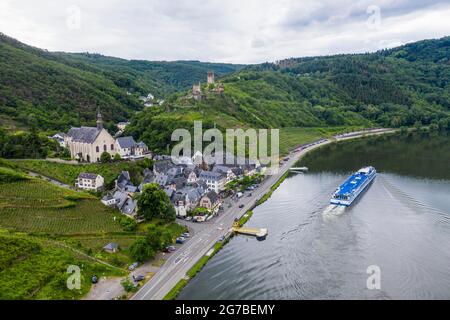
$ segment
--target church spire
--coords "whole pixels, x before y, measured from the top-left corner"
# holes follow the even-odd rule
[[[103,128],[103,123],[102,116],[100,112],[100,108],[98,106],[97,111],[97,128],[98,130],[102,130]]]

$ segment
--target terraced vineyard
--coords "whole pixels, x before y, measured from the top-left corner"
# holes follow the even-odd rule
[[[89,195],[59,188],[44,181],[35,179],[8,183],[0,183],[0,226],[9,229],[33,233],[44,233],[64,235],[117,232],[122,231],[120,224],[114,220],[114,211],[104,205],[97,199]]]

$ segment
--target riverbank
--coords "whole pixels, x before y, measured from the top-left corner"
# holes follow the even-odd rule
[[[301,150],[294,150],[289,155],[289,160],[282,164],[278,173],[268,177],[250,197],[246,197],[226,210],[218,217],[210,221],[205,225],[205,229],[194,236],[170,258],[154,277],[148,282],[131,298],[137,300],[158,299],[156,300],[164,299],[173,288],[180,285],[180,280],[185,279],[187,274],[213,247],[219,239],[227,235],[235,219],[240,219],[249,211],[254,208],[259,200],[263,199],[266,194],[270,192],[272,187],[288,172],[290,168],[298,162],[305,154],[322,146],[340,140],[338,137],[331,140],[324,140],[319,143],[309,145],[308,147]],[[385,129],[382,131],[377,131],[374,135],[389,133],[396,130]],[[368,130],[353,138],[372,135]],[[240,209],[239,205],[244,205]]]

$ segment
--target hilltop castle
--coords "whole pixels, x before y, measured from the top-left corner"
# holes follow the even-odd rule
[[[220,94],[224,92],[224,85],[221,83],[215,83],[215,75],[213,71],[208,71],[207,76],[207,83],[209,92],[212,92],[216,94]],[[192,97],[196,100],[200,100],[205,97],[204,96],[203,92],[202,94],[201,83],[197,83],[199,84],[194,84],[192,90]]]

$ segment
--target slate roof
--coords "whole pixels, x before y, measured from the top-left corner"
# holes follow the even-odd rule
[[[154,171],[158,173],[165,173],[170,169],[175,167],[171,160],[163,160],[165,161],[160,161],[155,163],[154,166]]]
[[[218,172],[206,171],[202,171],[200,174],[199,178],[203,180],[213,180],[217,181],[223,179],[224,177],[222,173]]]
[[[124,189],[128,186],[133,186],[133,185],[130,180],[130,175],[128,171],[122,171],[117,180],[117,187],[120,189]]]
[[[211,191],[206,194],[206,195],[210,200],[212,204],[215,204],[219,199],[219,198],[218,194],[214,191]]]
[[[172,189],[165,188],[164,190],[165,192],[169,198],[170,199],[171,199],[173,194],[174,194],[174,190]]]
[[[135,146],[136,144],[135,140],[130,136],[126,136],[128,137],[121,137],[116,139],[117,142],[120,148],[131,148]]]
[[[137,143],[137,147],[143,148],[144,149],[148,149],[147,145],[143,142],[142,141]]]
[[[99,134],[102,131],[95,127],[76,127],[78,128],[72,127],[67,134],[67,136],[71,137],[73,142],[79,142],[88,143],[90,144],[94,142]]]
[[[110,243],[106,245],[102,248],[105,250],[113,251],[118,249],[119,247],[120,246],[116,243]]]
[[[122,208],[121,207],[121,212],[122,212],[128,215],[132,215],[135,211],[137,206],[137,201],[130,198],[127,198],[127,199],[124,204]]]
[[[113,197],[116,199],[116,203],[118,208],[121,209],[125,203],[128,197],[128,195],[124,192],[118,191],[116,192],[115,192]]]
[[[78,179],[87,179],[94,180],[96,179],[98,175],[97,174],[89,173],[80,173],[78,177]]]

